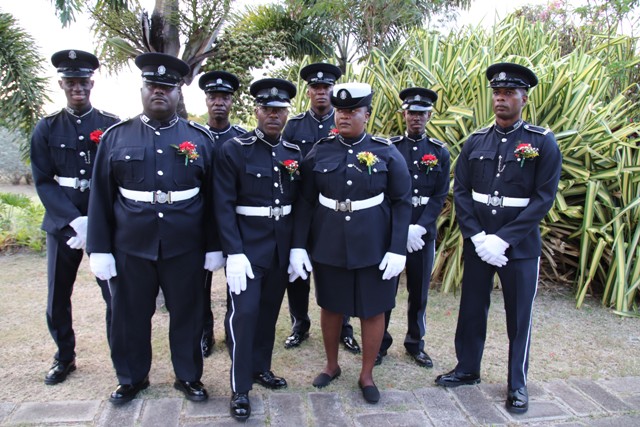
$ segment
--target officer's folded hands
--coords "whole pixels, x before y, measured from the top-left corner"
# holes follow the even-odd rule
[[[99,279],[104,280],[108,280],[117,275],[115,260],[111,253],[93,253],[89,255],[90,263],[90,268],[93,274]]]
[[[207,270],[212,272],[218,270],[224,266],[226,261],[223,255],[222,251],[216,251],[212,252],[207,252],[205,255],[205,261],[204,268]]]
[[[312,271],[312,266],[306,250],[302,248],[292,248],[290,251],[290,255],[289,259],[290,263],[288,267],[287,272],[289,275],[289,282],[294,282],[298,278],[307,279],[308,273]]]
[[[226,267],[226,275],[227,281],[230,291],[238,295],[247,288],[247,277],[252,279],[255,277],[251,267],[251,264],[247,257],[243,254],[233,254],[228,256]]]
[[[510,244],[494,234],[489,234],[480,245],[476,247],[476,251],[479,257],[484,261],[492,265],[499,267],[505,266],[508,260],[504,254],[509,245]]]

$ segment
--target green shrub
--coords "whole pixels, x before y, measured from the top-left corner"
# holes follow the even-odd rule
[[[39,252],[43,251],[45,247],[46,236],[44,232],[39,228],[45,211],[43,205],[38,201],[34,201],[27,196],[22,194],[0,193],[0,251],[14,250],[24,248]]]

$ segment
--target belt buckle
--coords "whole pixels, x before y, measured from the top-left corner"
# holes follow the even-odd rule
[[[74,187],[75,189],[79,189],[82,192],[90,188],[90,180],[76,178],[76,181]]]
[[[167,203],[171,204],[171,201],[170,192],[165,193],[159,190],[153,193],[153,197],[152,204],[158,203],[162,204]]]
[[[336,211],[345,212],[352,212],[351,200],[347,199],[344,201],[336,201]]]
[[[503,203],[503,196],[488,196],[487,205],[490,206],[498,206],[502,207]]]
[[[283,217],[283,212],[282,208],[278,206],[279,207],[269,207],[269,218],[275,217],[275,219],[277,222],[282,215]]]
[[[412,202],[413,207],[418,207],[420,204],[420,197],[418,196],[412,196],[411,200]]]

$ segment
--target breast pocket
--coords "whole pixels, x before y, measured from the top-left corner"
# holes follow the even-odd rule
[[[330,189],[335,187],[338,183],[337,171],[339,166],[339,162],[319,162],[314,165],[313,170],[317,188],[326,193]]]
[[[470,153],[469,160],[471,171],[471,176],[474,182],[479,182],[488,179],[494,172],[494,160],[497,154],[493,151],[477,150]]]
[[[115,178],[126,187],[127,184],[138,183],[142,182],[144,178],[144,147],[122,147],[113,150],[111,160]]]
[[[369,190],[373,193],[377,194],[385,191],[387,186],[388,170],[387,164],[384,160],[380,160],[371,166],[369,175],[369,168],[365,166],[362,168],[364,174],[368,174]]]
[[[441,172],[442,172],[442,168],[440,164],[437,164],[427,172],[426,170],[421,170],[418,174],[419,194],[428,196],[434,193],[435,186],[437,181]]]
[[[202,177],[204,173],[204,163],[202,158],[200,155],[197,159],[185,161],[185,156],[176,154],[176,157],[174,161],[173,170],[173,181],[178,187],[186,189],[201,186]]]
[[[50,137],[48,143],[50,152],[58,173],[69,176],[75,176],[76,172],[77,142],[76,140],[68,137],[54,135]]]
[[[256,194],[260,195],[267,194],[272,194],[272,170],[267,167],[247,164],[245,170],[245,176],[244,180],[246,186],[252,194]]]
[[[516,157],[514,153],[512,152],[507,155],[504,173],[504,181],[512,186],[516,187],[520,191],[526,191],[532,188],[534,172],[534,162],[537,160],[525,160],[523,165]]]

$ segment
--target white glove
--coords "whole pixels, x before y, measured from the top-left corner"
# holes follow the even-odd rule
[[[497,267],[502,267],[507,264],[508,260],[508,258],[504,255],[498,255],[496,256],[490,256],[486,261],[488,264],[493,265]]]
[[[421,237],[426,233],[426,229],[418,224],[410,224],[408,230],[407,251],[410,253],[421,250],[424,246],[424,242]]]
[[[488,234],[481,245],[476,248],[476,251],[478,255],[483,261],[488,262],[489,259],[494,259],[500,255],[504,256],[506,250],[510,245],[495,234]]]
[[[382,275],[383,280],[388,280],[394,277],[399,275],[405,267],[406,260],[406,256],[393,253],[387,252],[384,256],[379,266],[379,270],[384,270],[383,277]]]
[[[247,257],[243,254],[234,254],[232,255],[228,255],[226,266],[226,275],[227,281],[230,291],[238,295],[247,288],[247,277],[254,279],[254,274],[251,267],[251,264]]]
[[[486,235],[485,231],[481,231],[483,232],[478,233],[475,235],[470,237],[471,240],[475,247],[477,252],[478,247],[485,241],[487,235]]]
[[[93,274],[99,279],[104,280],[108,280],[117,275],[115,259],[111,253],[93,253],[89,255],[90,263],[90,268]]]
[[[224,267],[225,263],[225,259],[223,255],[222,251],[217,251],[213,252],[206,252],[205,257],[204,269],[212,272],[218,270],[223,267]]]
[[[69,225],[73,228],[77,235],[72,237],[66,242],[70,248],[75,249],[84,249],[86,245],[87,227],[87,216],[80,216],[71,221]]]
[[[303,279],[307,279],[308,273],[312,271],[312,266],[306,250],[301,248],[291,248],[289,259],[290,263],[288,267],[287,272],[289,275],[289,282],[293,282],[299,277]]]

